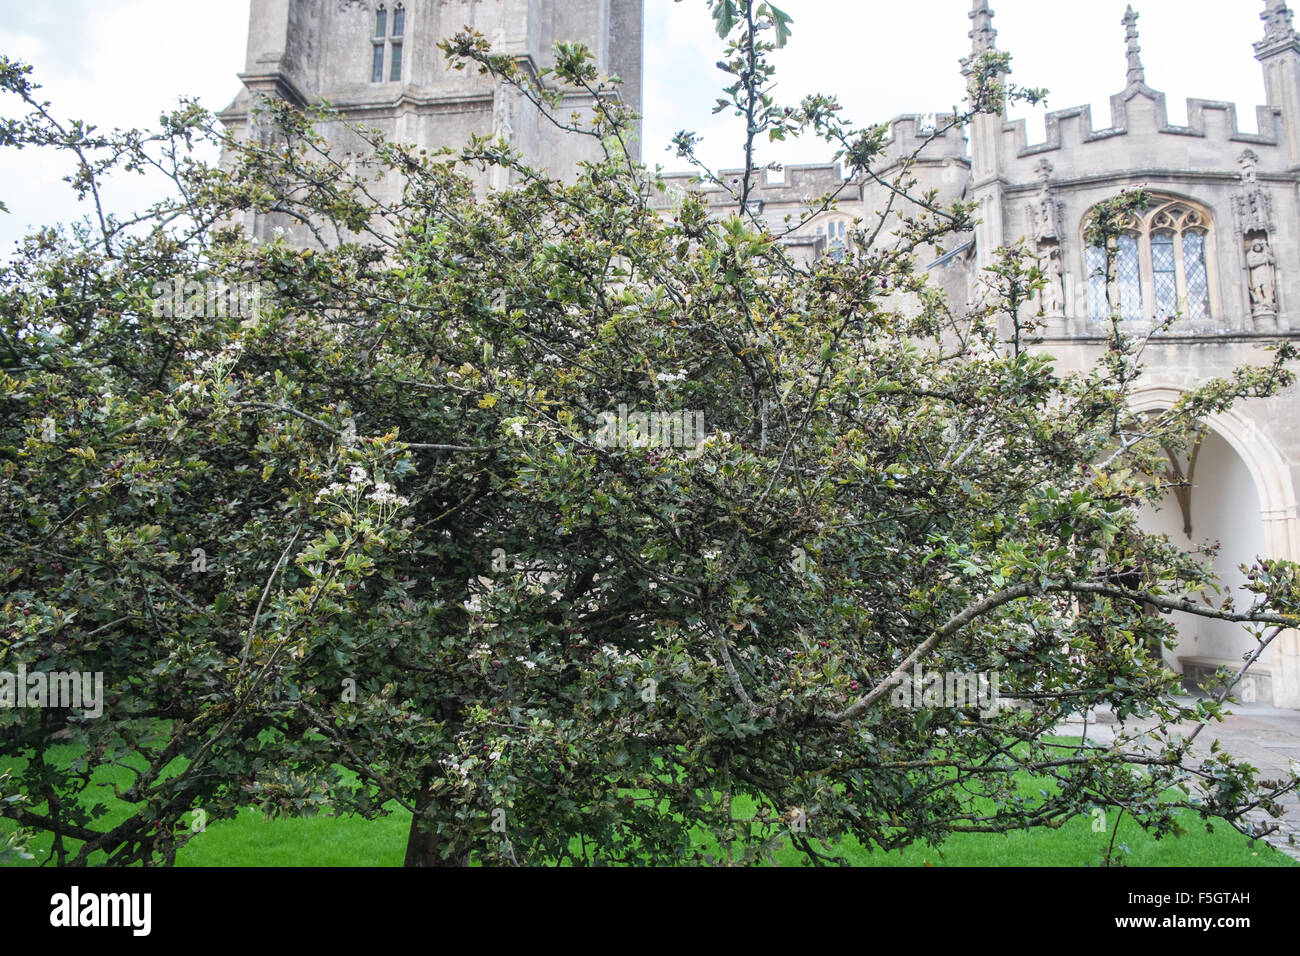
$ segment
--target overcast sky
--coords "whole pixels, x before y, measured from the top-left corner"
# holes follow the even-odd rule
[[[150,125],[182,95],[197,96],[208,108],[221,109],[235,96],[245,53],[249,0],[45,0],[0,0],[0,53],[31,63],[58,115],[79,117],[106,127]],[[779,56],[779,98],[794,103],[810,91],[836,93],[856,123],[878,122],[902,113],[942,112],[961,100],[963,89],[957,60],[969,52],[969,0],[786,0],[782,5],[795,19],[792,45]],[[1262,75],[1250,44],[1263,36],[1262,0],[1145,0],[1137,4],[1148,85],[1168,93],[1171,122],[1185,122],[1187,96],[1236,102],[1242,129],[1256,130],[1255,106],[1264,102]],[[1124,87],[1124,3],[1112,0],[994,0],[1000,48],[1012,52],[1015,82],[1050,89],[1050,109],[1092,103],[1096,125],[1108,125],[1108,97]],[[721,52],[703,0],[645,0],[646,36],[644,157],[673,170],[681,165],[666,148],[674,131],[691,128],[706,137],[702,152],[712,164],[733,165],[738,157],[740,127],[734,118],[710,115],[721,74],[714,65]],[[76,218],[83,214],[59,178],[67,173],[42,157],[0,152],[0,198],[12,211],[0,217],[0,249],[8,249],[29,224]],[[828,158],[825,145],[809,141],[761,158],[814,163]],[[119,185],[111,200],[121,209],[139,205],[150,195],[147,187]],[[1041,139],[1042,119],[1031,116],[1030,139]],[[15,115],[13,99],[0,100],[0,116]]]

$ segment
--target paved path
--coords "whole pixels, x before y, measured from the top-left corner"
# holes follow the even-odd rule
[[[1255,766],[1264,779],[1288,779],[1291,772],[1300,772],[1300,711],[1278,709],[1260,704],[1235,704],[1228,707],[1232,712],[1221,722],[1210,723],[1196,738],[1194,749],[1205,754],[1214,740],[1219,740],[1223,750]],[[1281,800],[1287,811],[1279,820],[1261,812],[1256,819],[1278,825],[1280,830],[1266,839],[1268,843],[1300,860],[1300,795],[1293,792]],[[1117,725],[1106,722],[1107,714],[1100,714],[1101,722],[1089,724],[1087,731],[1089,740],[1105,745],[1114,740]],[[1061,726],[1061,732],[1078,735],[1083,729],[1082,724],[1070,723]],[[1196,725],[1188,723],[1179,728],[1184,733],[1190,733]]]

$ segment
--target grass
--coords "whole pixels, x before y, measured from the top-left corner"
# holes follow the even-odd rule
[[[178,855],[178,866],[401,866],[410,816],[402,811],[376,821],[324,818],[266,821],[258,811],[248,810],[234,820],[216,822],[192,840]],[[1093,833],[1090,818],[1076,818],[1055,831],[1039,830],[998,835],[957,833],[939,848],[916,846],[890,853],[870,852],[851,839],[840,848],[855,866],[1099,866],[1110,840],[1110,832]],[[1124,862],[1131,866],[1238,867],[1271,866],[1300,866],[1299,862],[1260,842],[1253,843],[1223,824],[1210,835],[1193,818],[1186,821],[1189,832],[1182,837],[1153,840],[1128,818],[1122,820],[1116,842],[1131,846]],[[780,865],[800,865],[801,857],[789,848],[777,854]]]
[[[247,809],[234,819],[211,822],[178,853],[178,866],[322,867],[401,866],[411,816],[400,808],[373,822],[354,817],[317,817],[267,820],[258,810]],[[1094,833],[1092,819],[1083,815],[1054,830],[1040,829],[1003,834],[954,834],[940,847],[916,845],[897,852],[871,851],[849,838],[839,849],[856,866],[1101,866],[1111,838],[1110,828]],[[1222,823],[1210,834],[1192,813],[1183,816],[1186,835],[1155,840],[1128,818],[1122,819],[1115,845],[1127,844],[1128,852],[1117,854],[1127,866],[1204,867],[1300,866],[1299,862],[1263,843],[1251,841]],[[113,825],[128,816],[128,807],[114,798],[108,783],[126,784],[130,773],[122,768],[101,768],[96,774],[100,799],[110,811],[95,824],[97,829]],[[52,840],[44,834],[31,844],[38,857],[21,865],[35,865],[47,858]],[[803,858],[789,847],[777,853],[778,865],[799,865]],[[711,848],[702,834],[698,842],[703,852]],[[0,834],[13,828],[5,821],[0,821]],[[1032,789],[1034,781],[1026,776],[1021,785]]]

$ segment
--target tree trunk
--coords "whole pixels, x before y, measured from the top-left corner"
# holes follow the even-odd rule
[[[420,826],[424,822],[423,813],[434,800],[433,793],[426,791],[418,798],[416,805],[417,813],[412,817],[404,863],[404,867],[459,867],[468,865],[468,853],[453,852],[444,858],[441,853],[442,845],[442,837],[436,833],[427,833]]]

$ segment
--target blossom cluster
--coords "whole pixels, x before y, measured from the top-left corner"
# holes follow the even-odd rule
[[[377,478],[372,482],[362,466],[354,465],[350,467],[348,482],[333,482],[317,492],[315,498],[317,502],[342,498],[355,505],[362,497],[384,508],[394,509],[409,505],[409,499],[396,494],[391,483]],[[367,488],[371,490],[365,494]]]

